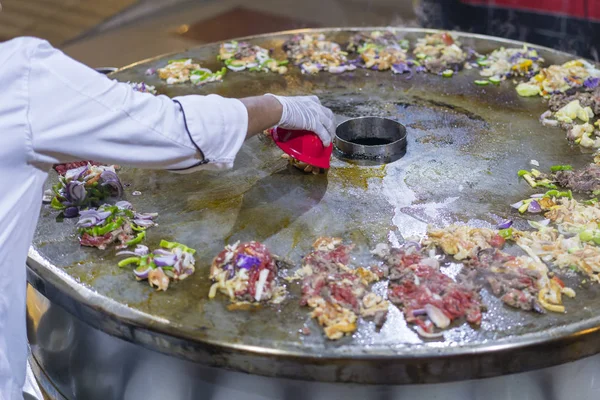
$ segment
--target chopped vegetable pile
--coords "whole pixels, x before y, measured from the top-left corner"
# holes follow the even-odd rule
[[[234,303],[249,303],[270,302],[275,304],[279,303],[285,299],[285,288],[277,284],[277,265],[271,254],[263,244],[257,242],[239,243],[228,245],[213,261],[211,266],[210,277],[214,282],[209,291],[209,298],[214,298],[218,291],[229,297],[230,301]]]
[[[348,61],[346,52],[342,51],[340,45],[334,42],[326,40],[324,35],[298,34],[285,42],[283,47],[292,63],[299,66],[303,73],[313,74],[322,71],[326,71],[332,73],[339,73],[356,69],[356,66]]]
[[[467,59],[467,54],[463,50],[460,43],[450,33],[445,32],[441,33],[429,34],[423,38],[417,39],[416,45],[413,51],[415,58],[422,63],[426,70],[432,73],[439,74],[446,70],[458,70],[463,68],[463,64]]]
[[[145,214],[136,212],[132,209],[131,203],[124,201],[120,201],[113,205],[104,204],[97,209],[82,210],[80,213],[80,218],[76,225],[79,232],[81,245],[104,249],[109,245],[115,242],[118,242],[117,248],[123,248],[138,244],[145,238],[145,230],[155,225],[154,218],[158,215],[155,213],[149,213]]]
[[[195,260],[194,258],[195,250],[179,243],[162,240],[160,243],[160,248],[150,252],[147,246],[137,244],[135,251],[122,251],[116,254],[129,256],[118,263],[119,267],[135,266],[133,273],[136,280],[148,280],[149,285],[156,288],[160,291],[167,291],[170,281],[181,281],[192,275],[195,271]]]
[[[396,73],[410,72],[409,66],[415,65],[415,62],[407,60],[408,41],[404,40],[400,41],[393,32],[387,32],[375,31],[369,34],[360,33],[352,37],[349,44],[348,49],[359,54],[360,58],[356,65],[363,68],[382,71],[391,69]]]
[[[106,166],[86,164],[86,165],[65,171],[64,175],[59,175],[59,182],[53,186],[51,191],[47,191],[44,195],[44,201],[49,202],[52,208],[63,211],[65,217],[70,218],[78,216],[80,209],[88,207],[96,207],[109,197],[120,197],[123,192],[123,187],[115,171],[115,166]]]
[[[167,84],[171,84],[184,83],[189,81],[194,84],[199,85],[222,80],[224,75],[226,74],[226,68],[223,68],[219,71],[213,73],[212,71],[206,68],[202,68],[199,64],[193,63],[191,59],[182,59],[178,60],[170,60],[167,66],[158,69],[158,75],[161,79],[165,80]]]
[[[494,51],[486,57],[482,57],[476,60],[476,65],[483,68],[480,73],[483,77],[488,77],[491,83],[497,83],[508,78],[519,77],[530,77],[540,71],[540,65],[544,60],[538,54],[536,50],[524,46],[523,48],[509,48],[507,49],[503,47]]]
[[[381,271],[374,271],[362,267],[352,268],[348,267],[352,245],[344,245],[340,238],[318,238],[313,245],[314,251],[308,254],[304,259],[302,267],[291,280],[301,280],[302,290],[301,304],[308,306],[313,309],[311,316],[323,327],[326,337],[332,340],[340,339],[345,335],[350,335],[356,330],[358,317],[375,320],[376,326],[380,327],[386,320],[388,309],[388,302],[378,295],[370,291],[369,285],[382,277]]]
[[[236,72],[248,69],[249,71],[272,72],[283,74],[287,72],[287,68],[288,60],[279,61],[271,57],[269,50],[244,42],[231,41],[226,43],[221,44],[218,58],[224,62],[228,69]]]

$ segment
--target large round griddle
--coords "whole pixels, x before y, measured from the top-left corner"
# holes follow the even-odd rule
[[[228,300],[219,295],[213,302],[208,299],[210,261],[228,242],[262,240],[274,253],[297,265],[318,235],[340,236],[357,244],[355,264],[374,262],[367,253],[376,243],[424,233],[428,224],[443,226],[454,222],[490,227],[504,219],[516,219],[517,228],[528,226],[508,205],[532,194],[530,188],[516,177],[516,170],[530,167],[530,160],[537,159],[543,169],[555,164],[569,163],[578,168],[590,161],[590,155],[569,146],[561,129],[542,127],[537,118],[547,107],[541,98],[519,98],[511,82],[481,87],[472,83],[479,78],[478,70],[463,71],[450,79],[424,73],[413,76],[363,70],[337,75],[323,73],[306,77],[293,67],[288,75],[229,72],[224,82],[198,87],[189,84],[166,86],[155,76],[145,76],[145,70],[164,66],[168,59],[191,57],[214,70],[221,66],[216,60],[218,43],[137,63],[111,75],[121,81],[144,81],[168,96],[214,93],[234,98],[269,93],[289,95],[315,94],[343,120],[350,117],[374,115],[396,119],[407,126],[408,148],[404,158],[384,166],[363,166],[334,159],[328,175],[307,175],[287,166],[277,147],[263,134],[249,140],[240,151],[234,170],[223,172],[203,172],[185,175],[123,167],[120,177],[128,185],[125,196],[139,211],[160,213],[158,226],[148,232],[147,246],[157,246],[160,239],[179,241],[197,249],[197,273],[184,282],[173,284],[167,293],[157,293],[144,282],[136,282],[129,268],[119,269],[114,252],[79,247],[73,221],[56,222],[56,213],[44,206],[29,257],[29,281],[41,292],[92,326],[151,349],[204,364],[264,375],[326,381],[394,384],[435,382],[486,377],[538,368],[574,360],[600,351],[600,299],[598,286],[581,283],[582,276],[561,275],[577,292],[577,298],[564,300],[568,313],[542,315],[509,309],[484,289],[483,296],[488,309],[478,330],[465,323],[453,326],[442,341],[422,341],[393,306],[380,333],[370,323],[361,322],[355,335],[335,342],[327,341],[308,315],[309,309],[298,306],[299,286],[289,284],[290,299],[282,305],[234,311],[228,310]],[[482,36],[456,33],[462,43],[484,54],[500,46],[519,46],[523,43]],[[249,37],[249,41],[274,50],[277,57],[284,57],[280,44],[295,32]],[[548,63],[561,63],[573,57],[547,49],[539,50]],[[343,44],[355,30],[329,29],[323,33]],[[430,30],[398,29],[412,43]],[[306,323],[313,335],[303,336],[299,332]],[[444,267],[451,274],[460,266]],[[385,291],[385,283],[378,283],[377,290]],[[48,185],[57,179],[52,173]]]

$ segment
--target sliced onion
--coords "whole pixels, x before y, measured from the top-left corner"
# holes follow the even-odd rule
[[[79,211],[78,207],[69,207],[65,209],[63,213],[66,218],[73,218],[79,215]]]
[[[83,182],[78,181],[74,180],[76,181],[71,181],[67,184],[66,189],[66,196],[68,200],[75,204],[80,204],[85,198],[87,194],[85,187]]]
[[[541,193],[539,194],[534,194],[529,197],[532,198],[537,199],[545,197],[545,194],[541,194]]]
[[[154,74],[157,71],[154,69],[150,68],[145,71],[145,75],[149,76]]]
[[[66,171],[64,176],[67,181],[80,179],[83,174],[88,170],[88,167],[89,166],[85,165],[80,167],[72,169]]]
[[[80,218],[80,219],[76,224],[77,227],[82,228],[88,228],[94,226],[98,223],[99,220],[96,217],[92,216],[88,216],[90,217],[86,217]]]
[[[346,71],[347,70],[346,66],[333,66],[328,68],[328,72],[335,74],[342,73]]]
[[[260,301],[263,293],[264,289],[270,270],[266,269],[264,269],[260,271],[258,280],[255,287],[255,293],[256,293],[255,297],[256,301]]]
[[[158,249],[153,251],[153,254],[157,256],[164,256],[172,254],[172,252],[167,250],[162,249]]]
[[[151,220],[139,219],[135,219],[134,218],[133,223],[140,227],[147,228],[155,225],[155,223]]]
[[[428,318],[439,328],[443,329],[449,326],[451,321],[443,312],[443,311],[436,307],[430,304],[426,304],[424,307],[427,313]]]
[[[133,251],[120,251],[115,254],[118,256],[127,255],[132,256],[136,256],[140,255]]]
[[[148,254],[149,250],[147,246],[139,244],[140,245],[137,245],[134,251],[136,255],[142,256]]]
[[[411,71],[407,64],[403,63],[396,63],[398,64],[393,64],[391,68],[393,73],[397,74],[401,74],[405,72],[409,72]]]
[[[133,270],[133,272],[136,277],[137,278],[141,280],[148,279],[149,272],[153,270],[153,268],[149,265],[148,264],[147,268],[139,272],[137,268]]]
[[[101,173],[101,178],[103,182],[102,185],[103,187],[110,186],[114,191],[116,197],[121,197],[123,193],[123,188],[121,183],[116,173],[110,170],[106,170]]]
[[[157,217],[158,215],[158,213],[135,213],[135,219],[151,220],[152,219]]]
[[[513,221],[511,220],[507,220],[497,225],[497,228],[500,229],[506,229],[510,228],[513,224]]]
[[[439,269],[439,263],[437,259],[433,258],[429,257],[431,258],[426,258],[421,261],[421,264],[426,265],[430,267],[435,269]]]
[[[443,336],[443,332],[435,332],[431,333],[427,332],[422,328],[420,326],[416,326],[415,330],[416,330],[419,335],[426,338],[439,338]]]
[[[235,72],[239,72],[245,70],[247,68],[244,64],[244,66],[234,66],[231,65],[227,66],[227,68]]]
[[[118,208],[128,210],[132,210],[133,208],[132,204],[130,202],[122,200],[123,201],[119,201],[115,204]]]
[[[542,209],[539,203],[535,200],[534,200],[529,203],[529,205],[527,211],[531,213],[539,213],[543,210]]]
[[[156,257],[154,259],[155,264],[160,267],[174,266],[177,260],[177,256],[174,254],[170,254],[172,255],[168,255]]]
[[[403,247],[413,247],[417,250],[419,250],[421,249],[421,245],[417,242],[413,241],[409,241],[405,242]]]
[[[511,205],[512,208],[519,209],[524,203],[524,201],[519,201],[519,202],[512,204]]]
[[[412,311],[414,317],[418,316],[425,315],[427,314],[427,311],[424,309],[417,309]]]

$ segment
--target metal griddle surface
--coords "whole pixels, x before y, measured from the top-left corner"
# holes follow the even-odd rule
[[[479,77],[477,70],[463,71],[450,79],[428,74],[412,76],[363,70],[337,75],[325,73],[303,77],[295,67],[286,75],[229,72],[224,82],[198,88],[189,84],[168,86],[144,71],[165,65],[168,59],[192,57],[213,70],[221,66],[215,59],[219,45],[208,45],[182,53],[149,60],[120,70],[112,76],[120,81],[144,81],[168,96],[215,93],[235,97],[272,93],[289,95],[316,94],[336,113],[339,122],[349,117],[376,115],[396,119],[407,126],[408,148],[405,158],[385,166],[361,166],[334,159],[328,175],[306,175],[286,165],[275,145],[261,134],[244,144],[232,171],[178,175],[165,172],[123,168],[119,175],[127,186],[125,198],[142,212],[159,212],[159,225],[148,232],[147,246],[157,246],[160,239],[175,240],[197,249],[197,271],[190,279],[172,285],[166,293],[157,293],[144,282],[136,282],[129,268],[119,269],[113,252],[79,247],[73,221],[56,222],[56,213],[44,206],[28,263],[38,282],[45,281],[46,292],[92,324],[118,336],[167,353],[209,364],[262,374],[320,380],[373,383],[411,383],[473,378],[519,371],[567,361],[600,351],[595,334],[600,322],[598,286],[581,285],[582,276],[560,275],[577,290],[577,298],[564,300],[568,313],[542,315],[509,309],[484,289],[483,299],[488,308],[480,328],[458,323],[446,332],[443,341],[422,341],[393,306],[380,333],[369,323],[361,322],[355,336],[329,343],[307,315],[309,310],[298,305],[299,286],[288,285],[291,295],[284,304],[243,311],[228,311],[228,300],[221,295],[209,302],[209,263],[227,242],[261,240],[276,254],[297,264],[318,235],[340,236],[357,244],[356,263],[372,263],[367,251],[380,241],[424,233],[428,224],[468,223],[477,226],[492,226],[504,219],[517,219],[517,228],[527,226],[508,205],[532,194],[528,186],[516,178],[516,170],[530,167],[533,158],[545,169],[554,164],[584,165],[592,157],[568,145],[560,128],[543,128],[537,118],[547,107],[540,98],[519,98],[511,81],[480,88],[472,82]],[[518,46],[522,44],[481,36],[458,34],[463,44],[484,53],[500,46]],[[290,33],[250,38],[252,42],[276,50],[277,57],[284,57],[280,46]],[[564,62],[570,56],[544,49],[540,51],[549,63]],[[324,32],[343,44],[352,32],[331,29]],[[425,30],[399,30],[412,44]],[[313,334],[305,338],[298,332],[307,322]],[[456,272],[458,265],[449,265],[448,273]],[[141,196],[131,196],[134,190],[143,192]],[[48,185],[57,179],[52,173]]]

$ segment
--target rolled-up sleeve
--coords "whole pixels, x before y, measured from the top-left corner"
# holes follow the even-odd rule
[[[43,41],[39,41],[32,52],[28,83],[29,105],[28,116],[33,163],[50,164],[86,159],[108,163],[123,164],[146,168],[165,169],[181,172],[187,172],[202,168],[215,169],[230,168],[246,136],[248,121],[247,109],[239,100],[224,98],[216,95],[202,96],[191,95],[173,99],[134,91],[128,84],[116,82],[73,60]]]

